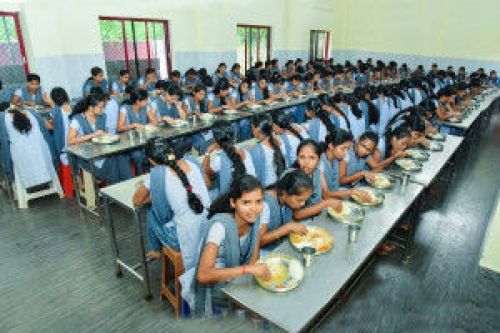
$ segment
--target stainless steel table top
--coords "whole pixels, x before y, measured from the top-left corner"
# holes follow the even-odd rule
[[[144,181],[149,174],[145,174],[113,185],[108,186],[100,190],[101,195],[104,195],[118,203],[122,206],[131,210],[135,210],[136,207],[133,205],[132,198],[135,192],[137,187],[140,182]]]
[[[474,122],[496,99],[500,97],[500,89],[492,88],[494,89],[489,90],[489,93],[487,97],[479,103],[479,107],[471,111],[466,118],[459,123],[446,122],[442,123],[448,127],[452,127],[464,130],[467,130]]]
[[[427,151],[431,157],[426,161],[417,161],[423,165],[421,170],[415,171],[409,171],[410,177],[409,181],[418,183],[426,187],[429,186],[458,148],[464,139],[463,137],[451,135],[446,135],[446,141],[438,143],[443,145],[443,151]],[[404,170],[394,163],[385,171],[389,174],[399,178]]]
[[[297,332],[302,330],[315,319],[321,311],[336,295],[368,258],[405,212],[412,204],[423,190],[421,185],[414,183],[410,183],[404,187],[397,185],[390,191],[385,193],[385,202],[380,207],[366,207],[366,214],[365,219],[362,223],[357,243],[347,243],[347,226],[335,221],[324,213],[313,220],[312,224],[320,226],[330,231],[333,235],[335,243],[333,248],[325,254],[315,257],[312,266],[305,269],[305,274],[303,282],[298,288],[286,293],[273,293],[265,290],[258,286],[249,275],[229,282],[222,290],[229,298],[285,330],[291,332]],[[293,249],[286,239],[274,252],[290,254],[300,258],[298,253]]]

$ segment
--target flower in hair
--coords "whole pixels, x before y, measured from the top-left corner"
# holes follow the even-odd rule
[[[190,193],[192,192],[192,186],[190,185],[186,185],[188,186],[185,186],[186,191]]]
[[[174,161],[175,159],[175,155],[173,154],[168,154],[167,156],[167,160],[170,161]]]

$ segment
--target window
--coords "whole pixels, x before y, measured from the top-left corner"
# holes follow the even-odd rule
[[[237,62],[246,70],[247,70],[254,65],[256,61],[263,61],[270,60],[271,56],[271,28],[266,26],[238,25],[237,28],[237,39],[238,43],[237,50]]]
[[[310,60],[323,59],[330,59],[330,52],[329,48],[330,46],[330,32],[321,30],[310,30]]]
[[[146,67],[154,67],[161,78],[166,78],[171,69],[170,50],[169,44],[168,21],[163,20],[107,17],[99,17],[100,23],[101,41],[102,39],[107,75],[109,80],[117,80],[120,70],[125,69],[129,70],[131,75],[131,79],[135,80],[144,74]]]
[[[26,77],[29,72],[29,67],[27,61],[18,15],[18,13],[0,12],[0,77],[2,80],[4,88],[11,90],[20,86],[26,82]]]

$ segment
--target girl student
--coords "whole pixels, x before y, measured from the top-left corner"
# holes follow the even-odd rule
[[[348,118],[351,125],[351,131],[354,138],[357,139],[363,133],[367,131],[375,128],[378,123],[379,119],[379,114],[378,110],[371,100],[371,95],[369,90],[363,87],[356,87],[354,90],[354,96],[357,102],[357,106],[361,112],[359,113],[352,112],[352,114],[348,114]]]
[[[339,184],[344,187],[354,185],[360,181],[374,176],[369,170],[369,166],[367,162],[375,151],[379,140],[377,134],[371,131],[367,131],[360,136],[354,143],[349,150],[346,158],[339,163]]]
[[[187,105],[182,103],[183,93],[180,87],[174,84],[170,84],[163,80],[159,80],[156,85],[156,89],[160,91],[160,95],[155,97],[150,103],[150,107],[148,113],[148,121],[154,125],[164,121],[168,124],[171,124],[178,119],[186,119],[186,113]]]
[[[99,87],[102,91],[104,94],[108,93],[108,83],[104,76],[104,71],[99,67],[96,66],[90,69],[90,76],[85,82],[83,86],[82,91],[83,96],[86,96],[90,94],[90,90],[94,87]]]
[[[184,98],[182,110],[186,109],[186,117],[190,116],[195,115],[199,117],[203,114],[208,112],[208,102],[206,96],[207,94],[205,86],[202,84],[195,84],[189,95]],[[201,154],[205,154],[209,146],[213,143],[214,139],[213,135],[212,130],[207,130],[196,134],[192,135],[193,143],[193,147]]]
[[[92,93],[83,98],[77,103],[69,117],[70,122],[67,141],[69,145],[81,143],[106,134],[105,129],[106,117],[103,113],[105,102],[105,96],[102,94],[96,94]],[[99,178],[105,180],[110,185],[128,179],[132,177],[132,171],[130,167],[129,159],[128,155],[120,154],[99,159],[93,162],[94,164],[95,175]],[[84,168],[88,170],[89,166],[87,162],[79,160],[79,164]]]
[[[120,100],[125,99],[126,89],[128,87],[130,79],[130,73],[129,71],[124,69],[125,70],[120,70],[119,74],[119,78],[118,80],[113,82],[111,86],[111,95],[116,97]]]
[[[297,222],[293,219],[293,212],[303,208],[313,192],[313,186],[312,179],[303,171],[298,168],[286,173],[274,184],[268,187],[264,193],[264,198],[266,203],[269,208],[269,223],[265,226],[265,230],[260,240],[260,246],[265,247],[273,244],[277,245],[279,240],[292,233],[307,234],[307,229],[304,224]],[[268,249],[275,246],[265,248]]]
[[[146,155],[152,167],[149,177],[137,189],[133,197],[134,206],[141,206],[148,202],[152,203],[147,215],[147,230],[149,251],[147,255],[150,258],[159,259],[162,246],[168,246],[181,252],[184,266],[186,271],[195,266],[201,229],[206,220],[210,203],[209,194],[204,182],[200,165],[183,156],[189,149],[188,145],[175,144],[170,140],[163,138],[151,138],[146,145]]]
[[[226,282],[235,278],[246,275],[251,275],[268,280],[271,276],[268,267],[264,264],[255,263],[259,257],[260,241],[264,232],[263,226],[268,223],[269,212],[264,201],[264,191],[257,179],[249,174],[233,180],[229,192],[215,200],[210,208],[209,221],[203,229],[200,254],[197,267],[180,278],[183,285],[183,296],[195,313],[199,315],[211,315],[219,313],[229,305],[227,299],[220,290]]]
[[[221,113],[224,109],[228,109],[230,101],[229,100],[229,96],[230,86],[228,81],[224,77],[217,82],[214,87],[213,92],[208,94],[208,109],[210,113]]]
[[[337,210],[341,209],[342,205],[340,201],[336,199],[323,196],[321,171],[319,167],[321,154],[321,148],[314,140],[306,139],[301,142],[297,150],[297,157],[296,168],[302,170],[311,180],[313,184],[312,194],[306,202],[305,206],[300,209],[296,209],[293,213],[293,218],[296,220],[302,220],[314,217],[322,212],[326,207],[332,207]]]
[[[286,168],[286,159],[287,153],[281,139],[274,134],[273,129],[273,122],[271,116],[267,115],[262,115],[252,118],[252,128],[254,136],[260,141],[250,150],[257,177],[263,186],[268,186],[276,182],[278,178],[282,175]]]
[[[133,130],[138,130],[142,131],[149,122],[148,115],[148,92],[145,90],[140,90],[136,92],[130,91],[128,99],[124,101],[120,109],[117,128],[118,132],[123,132]],[[137,174],[142,174],[144,169],[145,156],[142,149],[131,151],[130,155],[133,162],[137,169]]]
[[[212,130],[214,137],[214,142],[208,149],[202,164],[205,171],[205,180],[211,190],[210,194],[213,199],[227,192],[232,181],[242,174],[256,175],[255,167],[253,163],[252,158],[249,152],[243,149],[236,149],[233,145],[235,135],[232,127],[229,122],[220,120],[215,122]]]
[[[273,114],[273,129],[275,134],[279,136],[283,143],[287,154],[286,159],[289,167],[295,163],[296,159],[296,152],[298,146],[302,140],[309,137],[306,130],[298,124],[294,124],[293,116],[282,112]]]

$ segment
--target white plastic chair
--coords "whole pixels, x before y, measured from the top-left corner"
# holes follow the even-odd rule
[[[47,183],[48,188],[44,188],[38,191],[28,192],[28,189],[23,187],[18,177],[14,167],[14,185],[13,183],[14,196],[18,203],[18,207],[21,209],[25,209],[28,208],[28,201],[38,198],[53,194],[58,194],[60,198],[64,198],[64,194],[55,170],[51,181]]]

